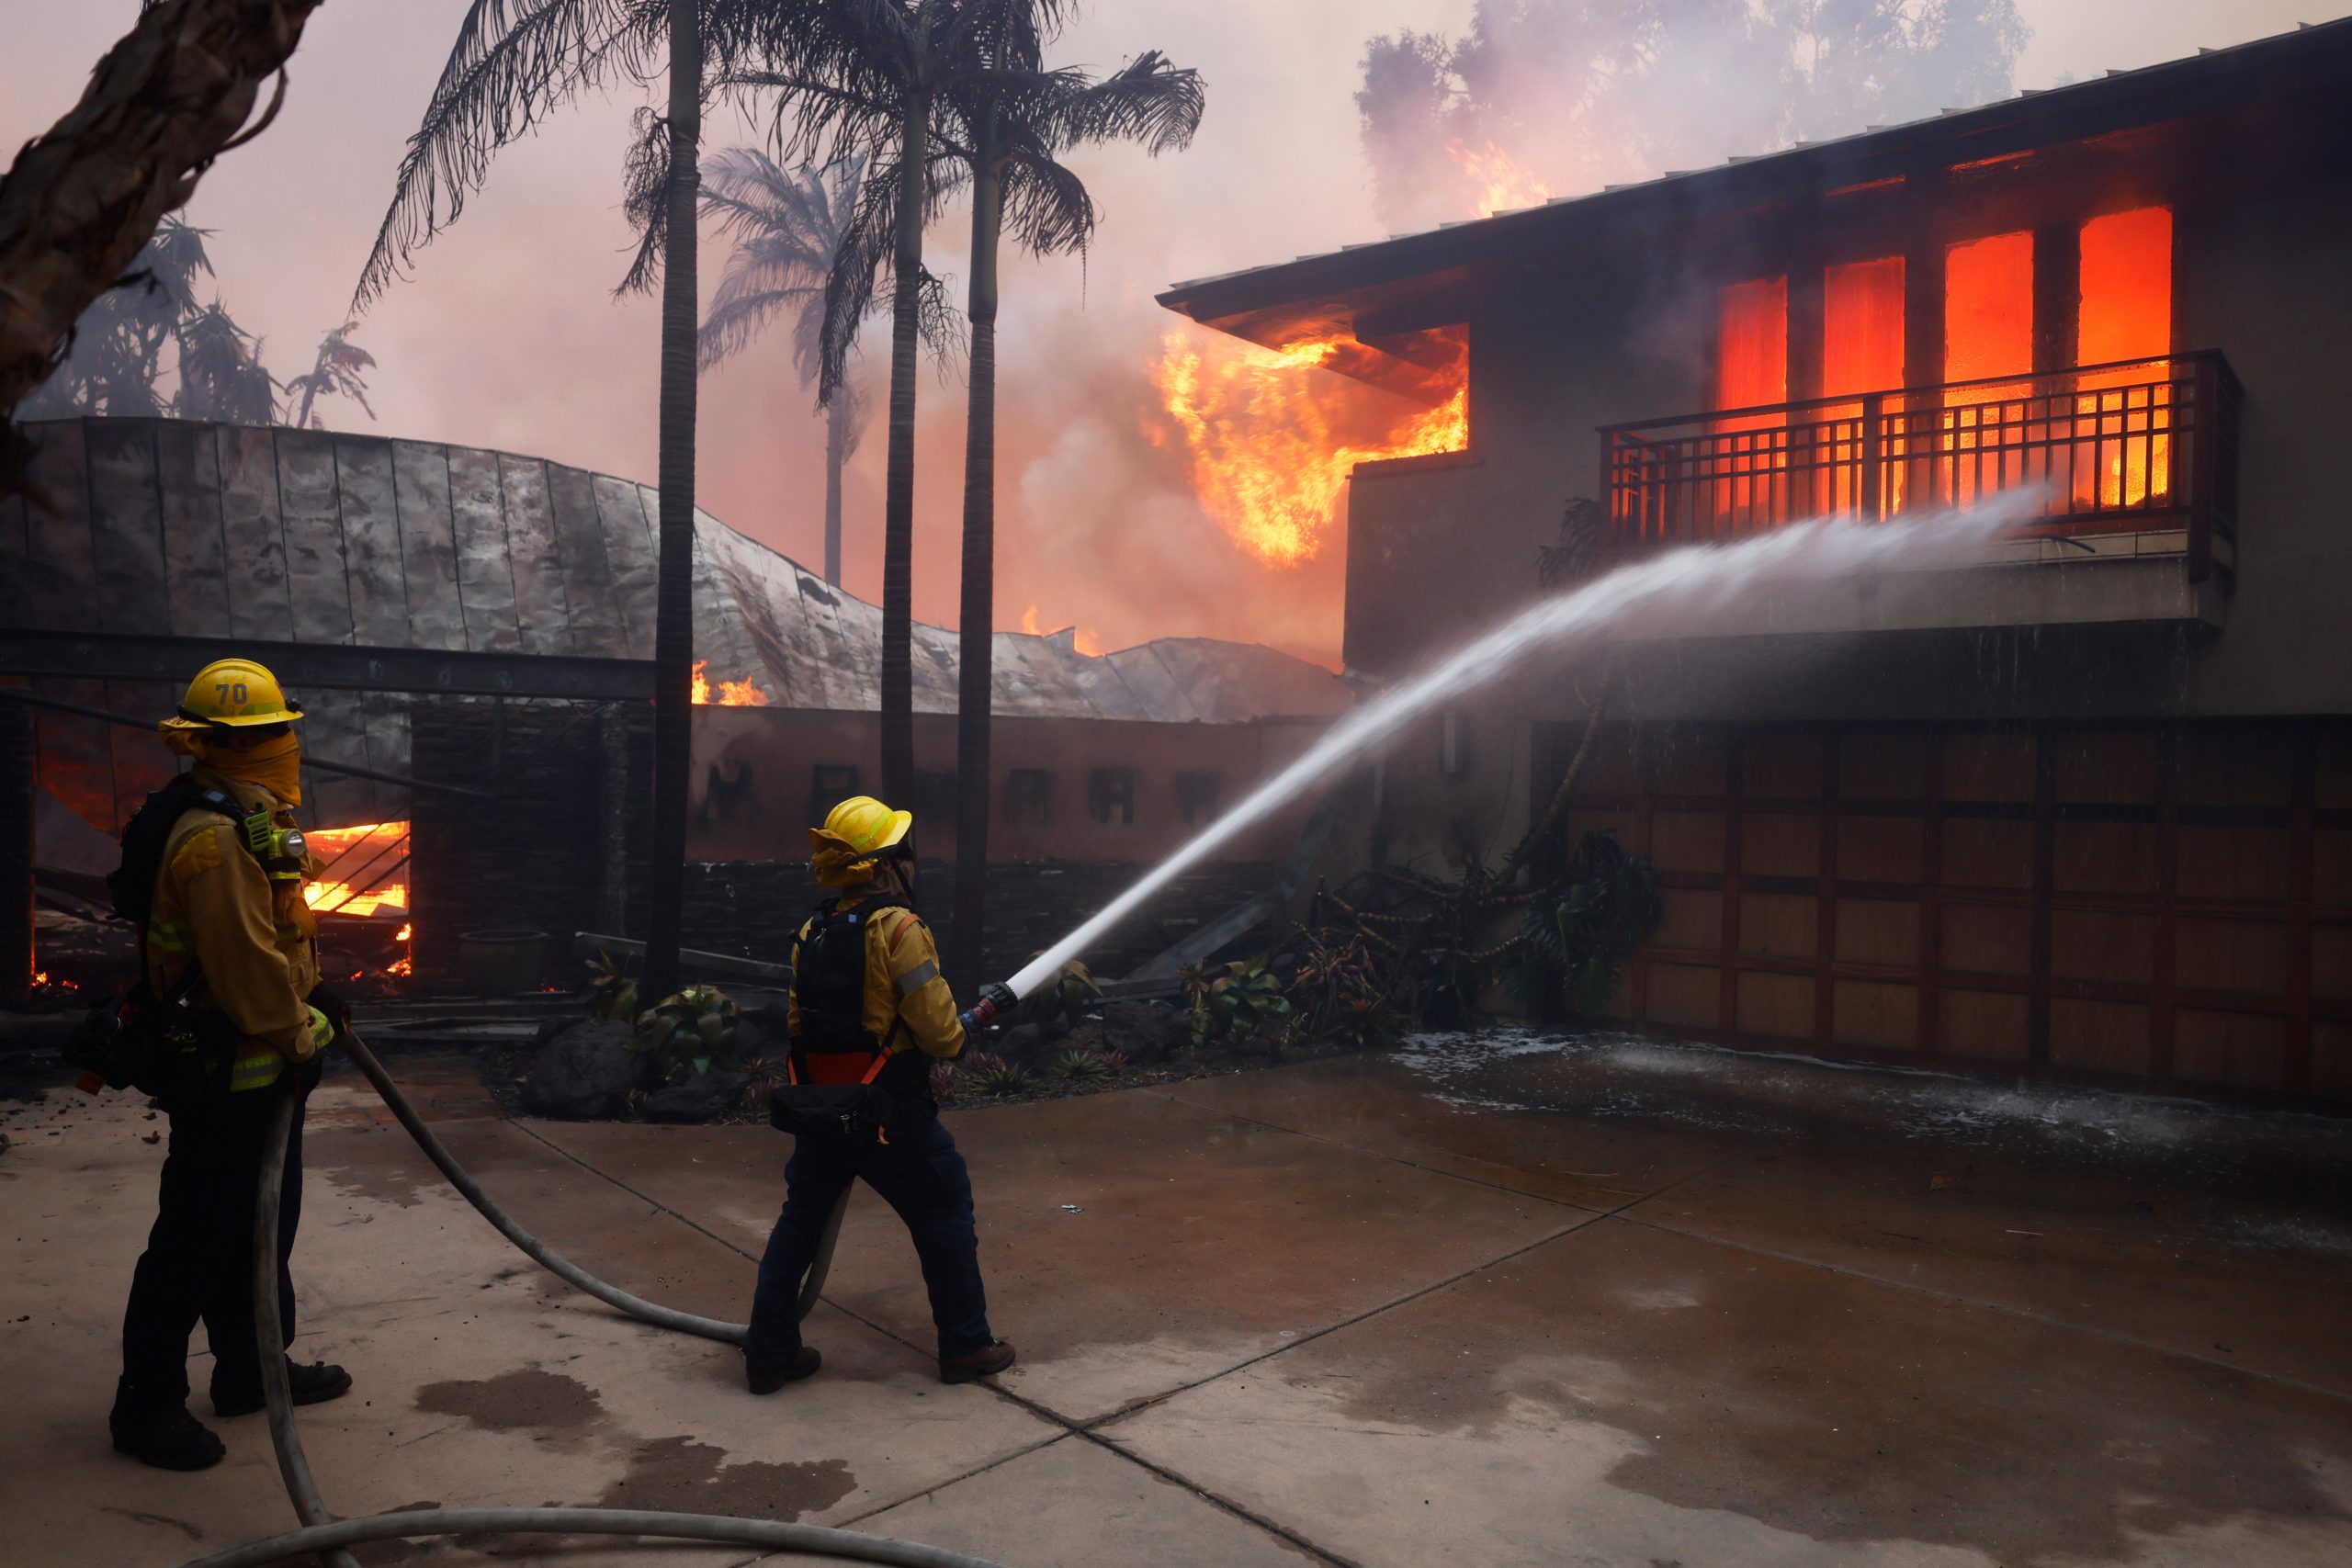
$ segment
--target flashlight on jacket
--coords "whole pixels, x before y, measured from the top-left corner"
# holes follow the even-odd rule
[[[307,841],[300,829],[277,827],[267,811],[258,811],[243,818],[242,826],[248,849],[276,878],[289,879],[299,876],[307,852]]]
[[[979,997],[971,1009],[959,1015],[959,1024],[967,1032],[985,1024],[1017,1005],[1020,998],[1005,985],[1000,982],[992,982],[981,987]]]

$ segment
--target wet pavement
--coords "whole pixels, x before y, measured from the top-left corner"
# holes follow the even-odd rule
[[[745,1395],[732,1350],[636,1325],[535,1270],[457,1200],[348,1073],[319,1091],[308,1136],[300,1355],[345,1360],[361,1381],[353,1398],[302,1413],[322,1492],[346,1514],[419,1505],[605,1503],[796,1517],[955,1547],[1014,1565],[1135,1563],[1887,1564],[2337,1564],[2352,1556],[2352,1125],[2057,1089],[2006,1088],[1627,1041],[1503,1035],[1417,1039],[1396,1053],[949,1116],[976,1174],[993,1320],[1023,1355],[997,1388],[938,1385],[919,1273],[892,1215],[861,1192],[808,1338],[827,1354],[822,1374],[765,1401]],[[288,1524],[260,1416],[222,1423],[231,1461],[196,1477],[139,1471],[106,1449],[119,1298],[151,1209],[158,1128],[135,1103],[56,1092],[0,1107],[0,1367],[18,1417],[0,1427],[0,1506],[11,1562],[165,1565]],[[626,1288],[697,1312],[739,1318],[779,1190],[786,1140],[766,1129],[502,1122],[461,1060],[413,1056],[393,1062],[468,1168],[548,1242]],[[374,1562],[745,1563],[741,1550],[503,1540],[375,1549]]]

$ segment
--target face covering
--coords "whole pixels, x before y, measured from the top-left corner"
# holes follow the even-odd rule
[[[168,719],[157,728],[167,746],[175,752],[188,756],[225,778],[266,789],[288,807],[300,805],[299,738],[291,732],[264,742],[251,750],[236,750],[209,739],[209,728]]]
[[[204,761],[209,768],[228,778],[265,788],[288,806],[300,806],[301,797],[299,778],[300,750],[299,739],[290,732],[247,751],[237,751],[222,746],[212,746]]]

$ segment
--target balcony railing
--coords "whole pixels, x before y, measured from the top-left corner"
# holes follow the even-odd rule
[[[1831,513],[1879,519],[1909,510],[1962,506],[1996,493],[2031,488],[2040,495],[2013,537],[2078,537],[2098,534],[2180,532],[2192,580],[2232,570],[2235,561],[2237,438],[2241,388],[2220,352],[2205,351],[2165,358],[2087,366],[2054,372],[1728,410],[1607,426],[1600,430],[1612,543],[1630,548],[1726,539]]]

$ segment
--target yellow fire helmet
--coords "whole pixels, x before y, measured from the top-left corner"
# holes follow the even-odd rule
[[[228,659],[213,661],[196,673],[178,708],[180,719],[199,724],[241,728],[295,722],[303,717],[300,705],[286,697],[275,674],[258,662],[243,659]]]
[[[913,824],[912,813],[893,810],[874,797],[860,795],[843,800],[830,812],[822,828],[810,829],[812,868],[821,885],[839,886],[859,880],[871,873],[871,863],[901,844]]]

